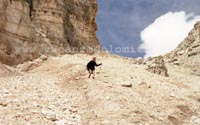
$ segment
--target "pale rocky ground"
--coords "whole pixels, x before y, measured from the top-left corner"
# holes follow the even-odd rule
[[[65,55],[58,57],[53,57],[38,59],[32,62],[27,62],[18,66],[14,69],[9,69],[2,65],[0,67],[0,121],[1,125],[74,125],[200,125],[200,75],[187,68],[179,66],[175,66],[171,64],[167,64],[167,66],[169,77],[159,76],[146,71],[147,65],[141,65],[135,64],[135,60],[102,53],[103,54],[89,55],[80,54],[72,55]],[[97,62],[103,62],[102,66],[97,68],[96,73],[96,79],[88,79],[88,74],[85,67],[87,63],[93,56],[97,56]]]

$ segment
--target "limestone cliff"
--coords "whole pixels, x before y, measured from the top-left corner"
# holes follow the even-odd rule
[[[171,63],[178,64],[176,65],[181,65],[189,67],[195,70],[199,70],[200,68],[200,35],[200,22],[197,22],[194,26],[194,27],[190,32],[183,42],[181,42],[175,50],[170,53],[166,55],[166,59]]]
[[[31,0],[0,0],[0,58],[0,62],[11,65],[20,63],[25,61],[34,59],[42,54],[46,54],[55,55],[67,53],[74,53],[81,50],[85,51],[86,49],[91,47],[93,48],[99,46],[98,40],[96,36],[96,32],[97,28],[95,20],[96,15],[97,11],[97,5],[96,0]]]

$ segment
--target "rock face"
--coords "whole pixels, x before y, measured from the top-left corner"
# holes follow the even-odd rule
[[[168,73],[167,66],[166,68],[164,60],[162,56],[158,56],[160,57],[156,57],[152,58],[149,62],[147,62],[148,67],[147,70],[148,71],[155,74],[160,75],[167,77],[169,76]]]
[[[189,67],[193,69],[198,70],[200,69],[200,36],[200,22],[197,22],[194,26],[194,30],[193,28],[185,39],[175,50],[170,53],[165,56],[167,57],[165,57],[168,62],[172,63]]]
[[[96,25],[95,19],[97,11],[97,5],[96,0],[36,0],[1,0],[0,3],[0,56],[0,62],[11,65],[21,63],[25,61],[34,59],[43,54],[57,55],[67,53],[74,53],[82,51],[86,52],[85,51],[89,48],[94,48],[100,46],[96,35],[97,26]]]

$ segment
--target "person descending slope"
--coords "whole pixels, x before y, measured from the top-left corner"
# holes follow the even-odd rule
[[[89,73],[89,77],[87,78],[90,78],[93,73],[93,80],[95,77],[95,67],[97,67],[101,65],[102,65],[102,63],[98,64],[96,62],[96,57],[94,57],[87,65],[87,69]]]

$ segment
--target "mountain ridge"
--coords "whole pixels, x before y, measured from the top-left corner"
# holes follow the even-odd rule
[[[198,21],[194,26],[194,27],[189,33],[187,37],[178,45],[176,49],[169,53],[165,55],[165,60],[169,62],[178,65],[180,65],[192,68],[192,69],[197,70],[199,71],[200,67],[200,63],[199,65],[200,59],[199,61],[200,57],[200,21]]]

